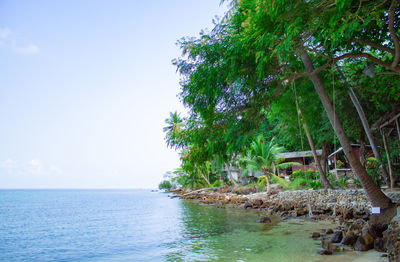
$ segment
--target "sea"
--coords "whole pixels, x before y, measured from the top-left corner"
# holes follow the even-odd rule
[[[311,239],[310,233],[333,225],[302,220],[275,221],[271,224],[261,224],[256,222],[263,214],[259,212],[201,204],[191,200],[171,199],[167,193],[145,190],[0,190],[0,261],[177,261],[303,261],[327,261],[326,257],[316,254],[320,249],[320,241]],[[359,256],[352,253],[336,255],[332,261],[352,261]]]

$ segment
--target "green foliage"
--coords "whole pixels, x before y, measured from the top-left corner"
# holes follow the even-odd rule
[[[293,172],[292,173],[289,179],[292,181],[297,178],[303,178],[306,180],[319,180],[319,175],[318,171],[315,171],[311,169],[310,169],[306,171],[301,170],[297,170]]]
[[[348,177],[347,176],[343,176],[342,178],[341,176],[340,182],[339,180],[340,185],[342,188],[346,188],[346,184],[347,186],[346,182],[348,179]]]
[[[289,186],[289,188],[298,190],[299,189],[305,189],[310,188],[317,189],[322,188],[322,186],[320,180],[319,173],[316,171],[310,169],[310,170],[306,171],[298,170],[294,171],[289,178],[291,182]]]
[[[172,185],[170,181],[166,180],[165,180],[161,182],[158,187],[160,190],[163,189],[170,190],[172,187]]]
[[[182,183],[193,188],[204,185],[204,176],[209,177],[212,184],[225,162],[237,167],[236,159],[240,155],[246,163],[245,170],[249,171],[260,170],[266,175],[291,164],[281,162],[276,156],[281,144],[291,150],[308,150],[302,142],[306,138],[297,120],[297,104],[301,109],[304,121],[308,126],[318,148],[325,142],[333,144],[334,133],[312,84],[306,77],[304,66],[299,58],[299,50],[304,48],[310,55],[321,79],[335,106],[336,113],[342,121],[345,131],[352,143],[359,139],[362,129],[356,113],[347,94],[348,85],[341,80],[331,63],[334,56],[350,83],[358,83],[353,85],[370,123],[374,122],[397,104],[400,98],[399,65],[391,65],[394,61],[393,49],[394,45],[388,26],[391,1],[384,1],[378,5],[373,1],[339,1],[242,0],[232,2],[227,16],[217,24],[212,31],[202,31],[199,37],[184,37],[178,43],[182,51],[182,56],[173,62],[181,76],[181,90],[179,96],[189,112],[188,118],[182,120],[177,113],[171,113],[165,128],[167,145],[181,151],[181,164],[182,172],[179,176]],[[311,173],[292,177],[293,186],[317,188],[319,182]],[[363,73],[368,61],[372,63],[376,74],[373,79]],[[393,12],[395,31],[399,34],[400,8]],[[271,176],[272,181],[284,184],[281,180]],[[372,177],[378,177],[372,168],[369,172]],[[329,178],[338,186],[342,182]]]
[[[380,170],[379,165],[375,157],[370,157],[366,159],[366,169],[368,173],[376,184],[380,187],[382,183],[381,171]]]
[[[213,187],[220,187],[221,185],[221,181],[217,180],[213,182],[215,183],[212,184]]]

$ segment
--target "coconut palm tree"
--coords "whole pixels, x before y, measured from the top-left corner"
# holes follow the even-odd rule
[[[247,166],[254,170],[261,171],[263,172],[266,178],[267,190],[268,194],[270,190],[269,175],[276,177],[275,173],[277,170],[287,168],[296,165],[301,165],[296,162],[287,162],[283,163],[284,158],[278,158],[278,155],[283,152],[284,148],[279,146],[275,143],[275,138],[271,139],[270,143],[266,143],[262,135],[258,135],[251,143],[250,148],[246,157],[241,159],[243,161],[247,163]]]
[[[184,126],[184,122],[182,118],[181,119],[179,115],[176,110],[175,112],[170,112],[170,114],[169,118],[165,119],[165,124],[168,125],[164,127],[163,130],[166,134],[165,138],[167,143],[167,146],[172,147],[179,147],[181,141],[182,135],[182,131]]]

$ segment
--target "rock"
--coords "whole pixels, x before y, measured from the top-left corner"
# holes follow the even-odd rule
[[[355,245],[354,248],[357,251],[367,251],[373,248],[373,243],[369,245],[366,244],[366,240],[361,236],[359,237],[358,237]]]
[[[339,251],[339,247],[336,245],[332,243],[328,243],[328,250],[334,252],[338,252]]]
[[[328,229],[326,229],[325,233],[328,234],[332,234],[335,232],[330,228]]]
[[[272,222],[270,217],[266,216],[268,217],[264,217],[259,220],[256,221],[259,223],[271,223]]]
[[[252,208],[252,204],[247,201],[247,202],[244,203],[244,209]]]
[[[343,235],[342,231],[339,231],[335,232],[330,242],[333,243],[340,243],[343,237]]]
[[[361,236],[364,242],[367,246],[371,246],[371,248],[373,247],[374,239],[374,238],[371,234],[368,228],[364,229],[363,230]]]
[[[346,234],[343,238],[341,242],[342,246],[343,245],[353,246],[357,239],[357,237],[353,234]]]
[[[299,216],[303,216],[307,214],[308,214],[308,210],[305,208],[296,208],[297,215]]]
[[[332,255],[332,251],[325,249],[324,249],[320,251],[319,250],[318,254],[323,255]]]
[[[383,233],[384,237],[385,246],[387,250],[389,258],[389,261],[400,261],[400,240],[399,242],[400,231],[399,224],[398,226],[397,222],[392,222],[389,226],[387,230]]]
[[[263,203],[264,202],[260,199],[256,199],[255,201],[254,199],[253,207],[256,208],[260,207]]]
[[[310,237],[315,239],[320,237],[320,233],[318,232],[314,232],[310,235],[312,236]]]
[[[328,244],[329,242],[327,240],[323,239],[321,241],[321,246],[323,249],[327,249],[328,248]]]
[[[383,238],[376,238],[374,241],[374,249],[379,252],[386,252],[385,242],[384,242]]]
[[[374,238],[382,238],[383,236],[383,232],[388,229],[388,225],[372,225],[367,228],[369,234]],[[364,228],[363,231],[365,230]]]
[[[362,217],[363,220],[368,221],[370,218],[370,213],[365,213]]]

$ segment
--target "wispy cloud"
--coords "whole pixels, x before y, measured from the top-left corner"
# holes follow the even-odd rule
[[[39,53],[40,52],[40,48],[35,44],[30,41],[31,40],[24,39],[24,37],[19,36],[19,34],[12,31],[10,28],[6,27],[0,27],[0,48],[4,48],[12,51],[18,54],[23,55],[34,55]]]
[[[4,39],[8,37],[10,35],[11,31],[9,28],[5,27],[4,28],[0,27],[0,39]]]
[[[43,167],[41,161],[37,159],[32,159],[26,163],[26,170],[28,173],[38,175],[43,174]]]
[[[14,159],[9,158],[3,161],[0,161],[0,168],[7,169],[12,169],[16,167],[16,161],[12,160]]]
[[[15,51],[19,54],[27,55],[36,54],[40,52],[40,50],[38,46],[34,44],[32,44],[22,47],[15,47]]]

